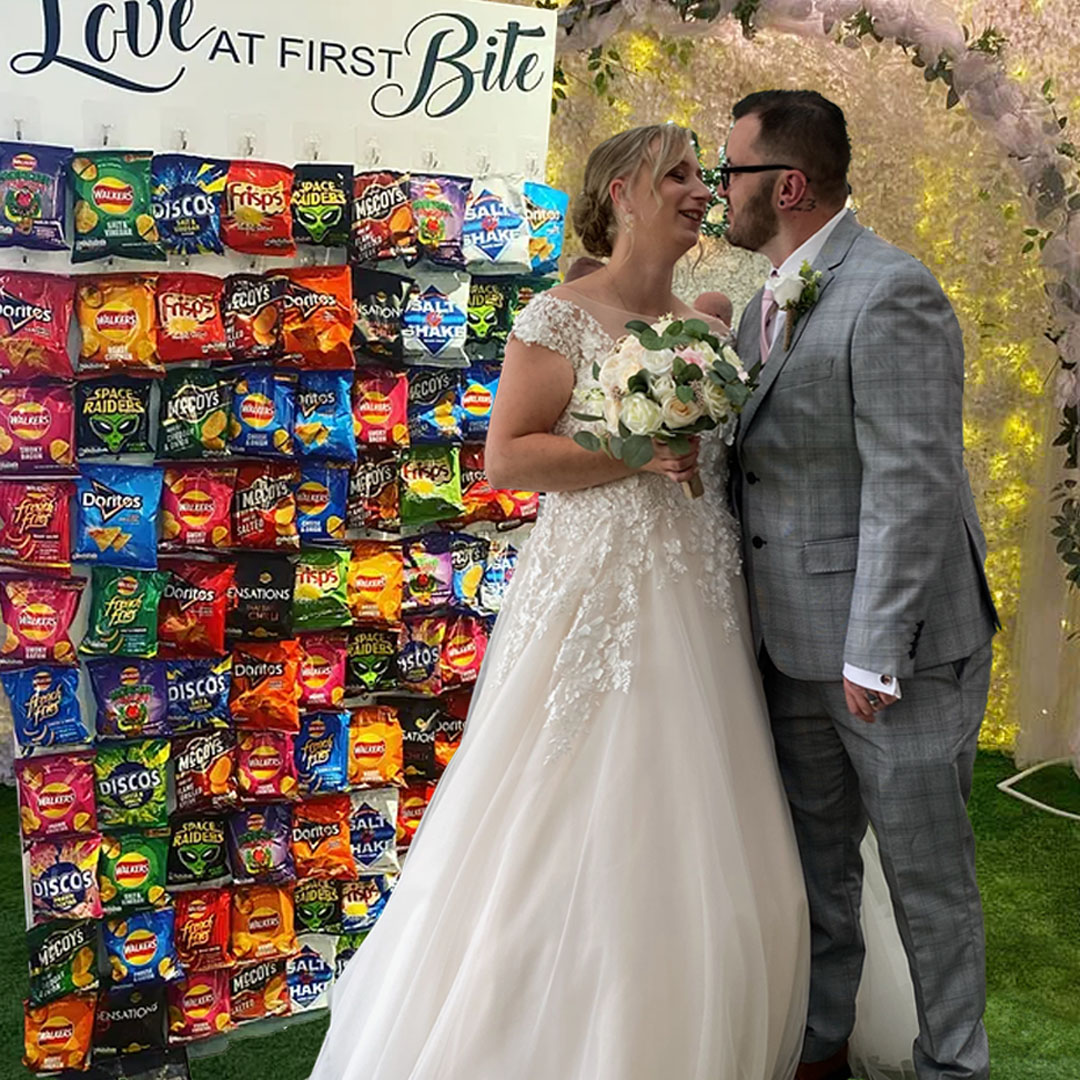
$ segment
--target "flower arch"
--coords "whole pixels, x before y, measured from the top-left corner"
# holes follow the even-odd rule
[[[1080,588],[1080,491],[1075,473],[1080,465],[1080,173],[1077,166],[1080,151],[1067,138],[1068,118],[1057,111],[1050,81],[1037,90],[1010,77],[1001,58],[1008,41],[991,26],[977,35],[959,23],[941,0],[575,0],[560,10],[560,54],[591,50],[597,89],[603,94],[609,68],[604,58],[608,41],[622,30],[652,30],[667,37],[705,37],[724,20],[737,20],[747,38],[764,29],[857,49],[864,38],[892,42],[905,51],[928,82],[940,81],[945,90],[945,108],[963,107],[1006,157],[1017,177],[1030,219],[1024,251],[1042,259],[1048,304],[1047,336],[1059,354],[1055,401],[1060,409],[1060,432],[1054,444],[1064,449],[1065,477],[1055,489],[1058,505],[1052,532],[1071,588]],[[535,0],[542,6],[554,6],[558,0]]]

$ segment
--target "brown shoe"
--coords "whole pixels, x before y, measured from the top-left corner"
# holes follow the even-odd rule
[[[799,1065],[796,1071],[795,1080],[853,1080],[848,1063],[848,1049],[846,1045],[829,1058],[819,1062],[804,1062]]]

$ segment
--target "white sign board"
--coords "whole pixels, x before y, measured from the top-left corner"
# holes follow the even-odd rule
[[[491,171],[542,174],[547,145],[556,26],[555,11],[471,0],[2,0],[4,32],[0,38],[0,138],[64,144],[86,149],[107,145],[163,152],[181,150],[221,157],[248,156],[290,164],[313,159],[474,174],[487,163]]]

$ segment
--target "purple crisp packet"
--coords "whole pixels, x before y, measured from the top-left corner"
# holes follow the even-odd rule
[[[466,204],[472,182],[470,178],[454,176],[413,174],[410,179],[410,192],[420,254],[437,264],[459,269],[465,269],[463,245]]]
[[[453,559],[451,549],[452,533],[433,533],[406,540],[403,545],[404,561],[404,586],[402,608],[404,614],[429,614],[450,606],[453,600]]]
[[[0,247],[17,247],[39,250],[66,250],[69,246],[65,237],[67,164],[73,155],[73,149],[16,142],[0,142]]]
[[[294,879],[295,874],[291,851],[291,809],[287,804],[274,803],[235,812],[229,818],[229,850],[234,882],[241,884],[253,883],[276,884]]]
[[[90,660],[87,664],[97,709],[97,737],[106,739],[160,737],[171,734],[168,719],[168,689],[165,664],[157,661],[128,658]]]

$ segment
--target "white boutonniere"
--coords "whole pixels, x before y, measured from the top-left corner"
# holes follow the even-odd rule
[[[793,333],[798,319],[810,311],[817,301],[822,273],[813,269],[808,262],[804,261],[798,274],[783,275],[775,284],[772,291],[775,302],[787,314],[784,346],[785,350],[790,349]]]

